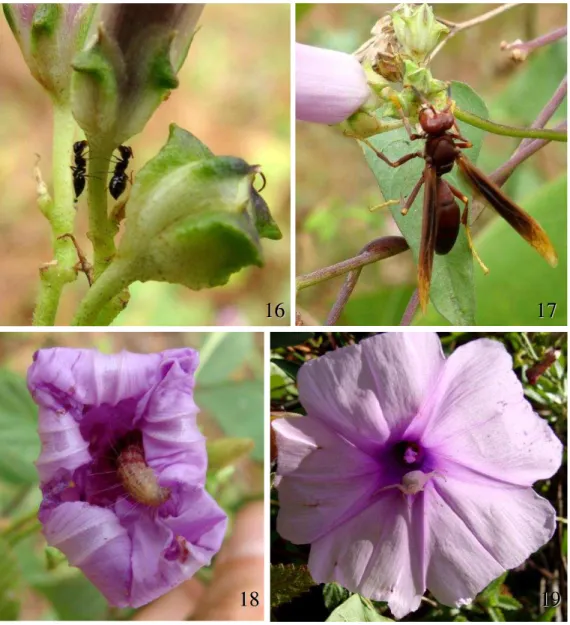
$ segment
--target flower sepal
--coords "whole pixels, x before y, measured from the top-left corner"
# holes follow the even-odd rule
[[[132,273],[131,280],[154,280],[182,284],[194,290],[225,284],[233,273],[248,265],[263,266],[260,237],[278,239],[282,235],[271,216],[266,203],[253,186],[261,166],[248,164],[242,159],[229,156],[215,156],[206,146],[190,133],[173,124],[170,128],[169,139],[158,155],[146,164],[137,177],[126,210],[126,228],[118,250],[116,261],[128,265]]]
[[[196,24],[204,5],[164,5],[159,14],[152,6],[107,5],[103,7],[95,33],[84,50],[73,58],[72,104],[74,116],[85,133],[90,143],[113,148],[123,143],[142,130],[156,109],[178,85],[177,73],[186,56],[196,31]]]

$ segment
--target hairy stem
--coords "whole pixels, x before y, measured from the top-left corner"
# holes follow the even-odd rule
[[[74,267],[77,259],[74,246],[70,240],[60,236],[73,232],[75,216],[73,183],[70,163],[75,124],[69,105],[54,102],[53,107],[54,114],[53,131],[53,182],[54,196],[52,201],[44,205],[43,212],[51,224],[52,243],[54,254],[54,261],[45,265],[40,271],[40,289],[33,317],[33,325],[40,326],[54,325],[61,295],[65,284],[73,282],[77,276]]]
[[[518,128],[496,123],[482,118],[456,107],[453,112],[456,118],[470,125],[498,135],[523,138],[552,140],[563,142],[567,142],[567,132],[553,129],[535,128]]]
[[[82,326],[105,325],[110,324],[126,305],[128,297],[124,295],[126,289],[133,280],[133,264],[116,257],[112,262],[93,284],[82,301],[73,320],[71,325]]]

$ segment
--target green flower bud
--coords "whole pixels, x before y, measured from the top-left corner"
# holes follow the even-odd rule
[[[3,4],[3,11],[9,25],[20,47],[25,61],[34,77],[48,92],[53,99],[60,104],[68,101],[70,97],[70,88],[72,73],[71,62],[74,55],[82,48],[97,5],[77,4]]]
[[[138,175],[126,208],[126,224],[115,262],[129,263],[132,281],[154,280],[182,284],[194,290],[225,284],[233,273],[248,265],[263,266],[260,237],[278,239],[282,236],[270,214],[266,204],[253,185],[260,166],[248,164],[240,158],[213,155],[209,149],[191,134],[173,124],[170,128],[169,140],[156,157],[147,163]]]
[[[406,61],[404,64],[404,69],[403,87],[413,87],[429,99],[440,93],[445,94],[447,87],[447,83],[443,81],[433,78],[432,74],[427,68],[421,67],[412,61]]]
[[[141,131],[158,106],[178,84],[177,74],[186,57],[204,4],[168,4],[144,5],[112,4],[102,6],[95,33],[84,50],[73,59],[74,74],[72,88],[73,110],[74,116],[87,135],[89,142],[113,148]]]
[[[444,25],[436,20],[432,8],[426,4],[418,6],[407,4],[401,4],[395,11],[391,12],[392,23],[395,34],[402,48],[402,54],[417,63],[424,63],[428,56],[438,43],[442,35],[449,33],[449,29]]]

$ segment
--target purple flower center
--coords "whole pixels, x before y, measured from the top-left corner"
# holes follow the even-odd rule
[[[425,451],[418,442],[412,441],[401,441],[395,445],[395,454],[397,459],[400,464],[406,467],[410,466],[416,468],[421,468],[425,455]]]

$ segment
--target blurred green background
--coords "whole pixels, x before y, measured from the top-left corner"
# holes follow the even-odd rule
[[[560,326],[566,324],[566,242],[566,144],[551,143],[521,166],[503,187],[506,193],[541,222],[551,238],[560,258],[557,269],[550,268],[492,209],[486,209],[473,226],[478,252],[491,271],[485,277],[476,263],[474,269],[477,309],[476,320],[479,325],[551,324]],[[354,256],[371,238],[400,234],[388,210],[371,212],[367,209],[384,201],[357,142],[324,125],[296,122],[296,165],[297,275],[304,274]],[[516,65],[499,49],[500,41],[529,40],[566,24],[566,6],[562,4],[523,4],[478,26],[457,34],[437,55],[431,68],[436,79],[466,82],[485,100],[491,120],[516,126],[529,126],[555,91],[566,72],[566,40],[533,52],[524,64]],[[416,267],[410,252],[366,267],[339,323],[345,325],[398,325],[416,283]],[[391,10],[395,5],[353,4],[315,5],[297,5],[297,42],[353,53],[370,35],[370,30],[385,10]],[[342,285],[343,276],[300,291],[297,309],[306,323],[323,323]],[[477,165],[488,174],[507,160],[518,143],[517,139],[486,135]],[[459,23],[481,14],[498,5],[481,4],[435,4],[435,15]],[[430,305],[426,317],[416,316],[415,324],[446,324]],[[555,317],[539,318],[539,303],[557,302]],[[554,126],[566,117],[566,100],[548,125]]]
[[[253,440],[254,446],[250,454],[223,467],[213,467],[211,453],[207,488],[230,516],[229,528],[233,514],[244,502],[264,497],[263,460],[263,335],[259,333],[69,333],[4,333],[0,340],[0,620],[102,620],[127,618],[135,611],[110,608],[104,598],[78,569],[70,567],[56,555],[48,554],[36,517],[41,498],[36,470],[33,464],[39,455],[40,447],[37,431],[37,408],[26,389],[25,376],[34,352],[40,348],[59,346],[79,348],[96,348],[105,353],[115,353],[124,349],[135,352],[146,353],[187,346],[199,349],[201,361],[197,376],[195,398],[200,410],[197,423],[207,437],[209,446],[224,437],[245,437]],[[197,575],[205,582],[208,578],[208,569],[203,569]]]
[[[161,283],[136,283],[131,290],[131,303],[114,324],[121,325],[232,325],[287,324],[288,317],[267,319],[267,304],[283,303],[289,313],[290,131],[290,6],[283,4],[268,5],[218,4],[206,6],[199,22],[200,27],[179,76],[181,84],[159,108],[142,133],[129,141],[135,155],[132,164],[135,174],[166,142],[169,124],[173,122],[193,133],[216,154],[240,156],[250,163],[261,163],[268,184],[263,194],[284,236],[281,241],[263,241],[265,268],[248,268],[233,276],[225,287],[194,292],[177,285]],[[29,73],[13,36],[2,15],[0,22],[0,53],[7,62],[0,64],[0,223],[0,321],[6,325],[29,325],[37,291],[39,264],[51,260],[50,229],[35,203],[35,183],[32,174],[37,152],[41,157],[41,166],[46,182],[50,185],[52,129],[50,99]],[[67,324],[87,288],[86,281],[80,279],[65,290],[58,318],[59,323]],[[86,201],[82,198],[78,206],[78,233],[87,232]],[[80,245],[87,251],[91,248],[85,236],[79,236]]]

